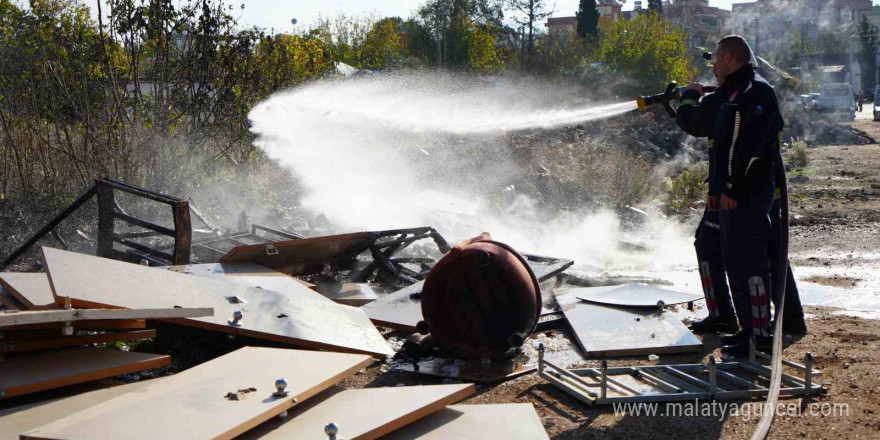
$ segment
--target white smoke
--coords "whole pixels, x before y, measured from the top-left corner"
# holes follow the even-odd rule
[[[679,224],[658,218],[646,222],[643,232],[624,232],[614,212],[594,212],[589,215],[541,211],[536,201],[518,192],[515,184],[524,174],[507,149],[509,131],[572,125],[618,115],[635,109],[635,102],[609,104],[591,103],[569,90],[533,80],[526,84],[431,74],[408,74],[324,82],[277,94],[254,108],[250,115],[258,146],[270,156],[290,168],[306,186],[303,206],[325,215],[339,230],[379,230],[427,225],[436,227],[452,242],[489,230],[495,239],[509,243],[521,251],[570,258],[600,270],[610,267],[645,267],[659,264],[691,264],[690,241]],[[633,254],[619,250],[622,239],[639,242],[649,249],[647,253]]]

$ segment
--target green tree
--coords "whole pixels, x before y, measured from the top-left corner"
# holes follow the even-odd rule
[[[280,34],[263,38],[256,47],[255,60],[257,68],[261,71],[266,87],[264,95],[323,76],[334,68],[332,60],[324,55],[324,49],[320,41],[298,35]]]
[[[579,9],[576,14],[577,24],[577,34],[583,38],[589,35],[596,36],[598,33],[598,29],[599,13],[597,7],[596,0],[580,0]]]
[[[691,64],[686,45],[686,37],[683,29],[675,27],[656,13],[639,15],[631,20],[614,22],[601,41],[599,59],[608,71],[621,81],[616,88],[617,92],[626,96],[634,96],[647,90],[660,90],[669,82],[674,80],[680,83],[689,83],[697,71]]]
[[[364,43],[362,62],[359,67],[371,69],[383,69],[398,66],[408,55],[408,43],[401,29],[402,21],[399,17],[383,19],[375,23],[367,34]]]
[[[424,27],[430,29],[435,47],[434,53],[437,67],[444,65],[454,68],[470,68],[473,62],[470,51],[476,47],[487,48],[485,44],[485,37],[478,34],[486,33],[490,35],[494,44],[494,33],[503,26],[503,12],[500,2],[489,0],[430,0],[419,9],[418,13]],[[474,41],[483,41],[480,45],[474,47]]]
[[[661,14],[663,13],[663,7],[662,0],[648,0],[647,7],[648,5],[648,10],[651,11]]]
[[[489,31],[473,23],[469,23],[466,34],[467,48],[467,69],[478,72],[487,72],[496,70],[502,67],[502,60],[495,46],[495,39]]]
[[[525,45],[525,52],[530,59],[533,54],[535,23],[543,20],[553,14],[554,10],[553,7],[548,7],[545,0],[507,0],[509,5],[519,16],[514,17],[514,21],[521,26],[525,27],[528,33]]]

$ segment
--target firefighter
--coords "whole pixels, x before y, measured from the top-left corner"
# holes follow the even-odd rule
[[[748,355],[749,337],[754,337],[760,350],[771,350],[770,330],[771,276],[768,248],[770,243],[771,219],[775,190],[774,174],[779,154],[779,135],[784,125],[772,87],[762,78],[755,74],[751,49],[742,37],[733,35],[720,40],[713,55],[713,70],[719,80],[719,89],[704,103],[699,101],[703,94],[701,83],[692,84],[682,96],[677,121],[687,133],[695,125],[703,125],[703,132],[712,137],[710,153],[709,192],[706,213],[716,212],[709,208],[718,209],[717,229],[721,237],[722,264],[711,264],[708,271],[701,270],[707,295],[714,318],[710,323],[716,331],[731,328],[730,315],[724,316],[729,304],[720,298],[725,292],[720,286],[724,278],[717,273],[726,271],[736,302],[736,313],[742,331],[727,339],[721,352],[733,356]],[[712,215],[707,215],[699,227],[705,231],[707,218],[711,219]],[[702,231],[698,230],[697,245]],[[698,259],[701,253],[698,245]]]
[[[718,203],[718,197],[708,195],[706,202],[706,207],[696,231],[694,244],[697,257],[698,269],[709,314],[707,318],[693,323],[691,329],[699,333],[738,333],[739,326],[736,320],[733,303],[727,282],[723,260]],[[720,107],[720,94],[713,93],[704,96],[699,102],[699,107],[690,107],[694,101],[682,101],[684,105],[679,107],[677,123],[685,131],[694,137],[707,137],[709,149],[713,147],[713,137],[714,119]],[[786,334],[805,335],[807,330],[797,287],[790,264],[787,271],[785,312],[782,331]],[[778,188],[775,193],[773,206],[770,213],[771,225],[770,237],[768,245],[768,255],[771,266],[771,278],[775,280],[777,276],[778,249],[782,232],[781,223],[781,195]],[[774,291],[773,300],[774,307],[778,314],[779,296]],[[741,335],[730,337],[722,337],[722,342],[733,342]],[[718,84],[723,83],[724,77],[717,78]],[[783,166],[780,162],[777,166]]]

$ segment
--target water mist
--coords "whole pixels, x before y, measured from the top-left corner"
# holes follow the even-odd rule
[[[537,201],[517,192],[515,183],[526,173],[512,158],[507,144],[510,132],[567,126],[617,116],[635,109],[635,101],[607,104],[590,102],[570,90],[534,81],[519,83],[432,74],[410,74],[327,81],[276,94],[254,108],[250,115],[258,146],[270,156],[290,168],[306,187],[304,207],[324,214],[340,232],[433,225],[452,242],[486,231],[522,251],[574,259],[581,265],[600,271],[615,269],[649,270],[671,265],[691,266],[692,252],[684,230],[679,224],[656,218],[648,220],[636,239],[644,243],[649,250],[636,254],[620,251],[621,221],[612,211],[597,211],[588,215],[542,211]]]

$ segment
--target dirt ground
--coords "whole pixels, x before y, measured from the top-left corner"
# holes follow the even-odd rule
[[[804,170],[791,172],[789,177],[806,176],[808,181],[790,184],[793,225],[791,232],[791,257],[795,270],[817,271],[810,281],[838,287],[875,287],[870,277],[880,275],[880,260],[876,256],[880,247],[880,145],[812,147],[808,149],[810,164]],[[812,352],[817,366],[825,374],[817,380],[828,387],[827,395],[810,399],[782,398],[786,415],[776,416],[769,439],[880,439],[880,320],[869,320],[835,314],[831,308],[807,307],[809,334],[801,338],[786,340],[785,359],[801,361],[806,352]],[[478,386],[476,395],[463,402],[472,404],[523,402],[533,403],[552,439],[608,439],[657,438],[680,439],[746,439],[755,430],[759,417],[751,412],[762,401],[734,401],[741,408],[736,416],[720,416],[720,407],[716,413],[690,417],[659,415],[665,410],[662,403],[656,415],[615,414],[613,407],[589,407],[564,393],[533,373],[496,385]],[[347,387],[361,387],[430,384],[440,381],[396,372],[385,372],[382,366],[375,366],[343,383]],[[668,355],[660,357],[659,364],[707,362],[710,353],[719,356],[717,336],[708,336],[703,339],[707,349],[702,355]],[[859,119],[852,124],[880,140],[880,122]],[[655,363],[641,358],[610,361],[609,366]],[[586,366],[597,367],[596,362],[588,362]],[[710,411],[705,404],[700,411]]]

